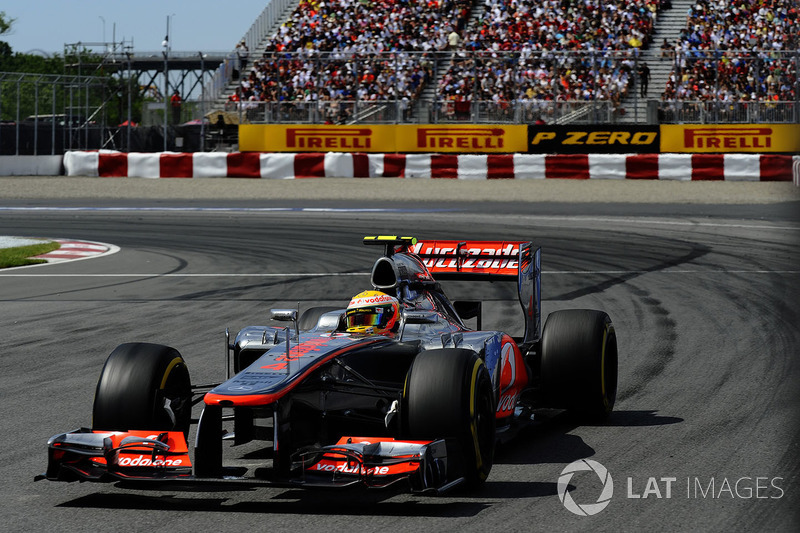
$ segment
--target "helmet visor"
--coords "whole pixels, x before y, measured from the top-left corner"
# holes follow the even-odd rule
[[[360,326],[370,326],[380,328],[384,328],[388,322],[392,315],[391,310],[391,306],[383,306],[379,307],[357,308],[348,310],[346,314],[346,323],[348,328]]]

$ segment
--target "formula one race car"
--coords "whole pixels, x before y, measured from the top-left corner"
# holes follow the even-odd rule
[[[440,493],[460,484],[476,486],[490,475],[495,445],[531,423],[537,408],[562,409],[594,422],[606,418],[613,408],[617,386],[617,340],[607,313],[591,310],[564,310],[551,313],[541,328],[540,281],[541,249],[526,241],[419,241],[410,237],[366,237],[363,244],[385,247],[371,270],[372,290],[356,296],[346,308],[315,307],[304,311],[273,309],[272,319],[292,323],[286,327],[250,326],[241,330],[232,343],[226,330],[228,380],[216,385],[192,386],[184,358],[172,347],[146,343],[123,343],[109,355],[96,386],[92,426],[56,435],[49,440],[46,479],[57,481],[227,483],[291,486],[351,486],[385,487],[403,481],[414,492]],[[514,280],[524,316],[524,334],[516,338],[501,331],[481,331],[481,301],[449,301],[437,280]],[[197,423],[193,455],[187,443],[190,427]],[[203,402],[199,419],[192,419],[192,406]],[[250,451],[233,457],[238,446]],[[465,326],[475,318],[476,329]]]

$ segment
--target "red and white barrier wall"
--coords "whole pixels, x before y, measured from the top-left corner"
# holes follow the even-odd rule
[[[617,179],[753,181],[800,181],[800,156],[744,154],[596,154],[572,155],[503,154],[491,155],[314,153],[131,153],[100,151],[96,152],[70,152],[64,155],[64,171],[69,176],[130,177],[155,178],[247,178],[286,179],[331,177],[379,178],[383,177],[473,179]]]

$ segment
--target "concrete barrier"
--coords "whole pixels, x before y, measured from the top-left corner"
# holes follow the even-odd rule
[[[762,154],[574,154],[549,155],[535,154],[402,154],[326,153],[128,153],[112,151],[73,151],[63,155],[63,173],[61,156],[0,156],[0,175],[57,175],[99,177],[180,178],[244,178],[277,179],[322,178],[328,177],[486,180],[494,179],[587,179],[707,181],[792,181],[800,187],[800,156]]]
[[[15,156],[0,156],[0,176],[57,176],[63,174],[62,165],[62,156],[58,155],[43,155],[39,156],[21,155]]]

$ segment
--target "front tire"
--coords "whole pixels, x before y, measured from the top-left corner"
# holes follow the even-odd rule
[[[549,315],[544,326],[542,338],[541,379],[545,407],[563,408],[582,419],[593,422],[600,422],[606,419],[612,411],[616,400],[618,367],[617,339],[613,325],[608,315],[601,311],[577,309],[557,311]]]
[[[173,348],[161,345],[146,343],[127,343],[119,346],[112,352],[106,361],[97,384],[93,410],[93,429],[121,431],[138,430],[169,431],[181,431],[188,434],[191,417],[191,382],[186,364],[179,352]]]
[[[495,440],[495,400],[489,374],[479,356],[474,351],[463,349],[439,349],[421,352],[415,359],[407,377],[403,397],[403,424],[405,428],[406,438],[430,440],[445,438],[448,443],[448,470],[454,475],[462,475],[473,488],[486,480],[492,468]]]

